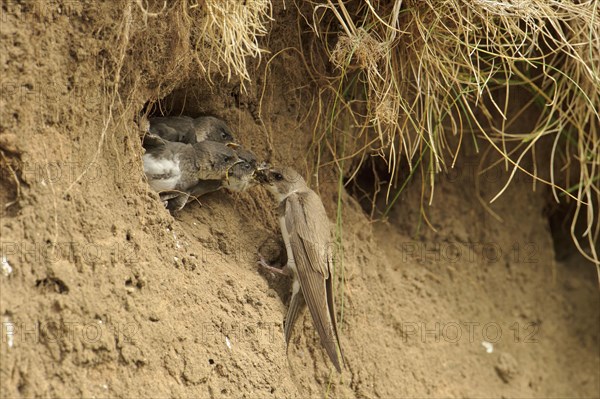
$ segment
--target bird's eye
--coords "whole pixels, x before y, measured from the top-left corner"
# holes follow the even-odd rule
[[[225,132],[223,130],[221,133],[221,138],[225,139],[228,138],[229,135]]]
[[[275,180],[280,181],[284,180],[283,179],[283,175],[280,173],[276,173],[272,176],[274,176]]]
[[[230,156],[225,156],[224,158],[224,162],[226,163],[230,162],[231,158]]]

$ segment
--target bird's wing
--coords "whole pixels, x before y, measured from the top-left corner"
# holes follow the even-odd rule
[[[199,197],[212,192],[219,190],[223,186],[223,182],[219,180],[202,180],[195,185],[189,189],[190,195],[194,197]]]
[[[314,271],[320,273],[324,279],[329,278],[330,270],[327,255],[330,243],[330,234],[328,218],[321,201],[317,194],[311,190],[295,193],[289,196],[286,202],[286,218],[290,217],[289,223],[286,221],[289,233],[296,233],[299,237],[304,245],[304,251],[310,262],[306,265],[311,267]]]
[[[148,119],[151,125],[156,124],[163,124],[169,126],[174,129],[179,130],[188,130],[193,127],[194,123],[193,118],[186,116],[167,116],[163,117],[153,117]]]
[[[197,138],[195,133],[191,130],[178,130],[174,128],[163,123],[160,123],[152,125],[149,129],[150,133],[157,135],[166,140],[174,142],[179,142],[189,144],[193,144],[197,142]]]
[[[344,363],[344,358],[340,342],[338,329],[337,325],[336,316],[333,285],[333,280],[330,276],[326,281],[327,303],[333,329],[337,343],[337,345],[341,359],[341,362]],[[328,262],[331,268],[334,268],[333,261],[333,255],[330,247],[327,254],[328,258]],[[339,366],[337,371],[340,371]]]
[[[149,130],[150,133],[157,135],[166,140],[173,141],[178,141],[179,135],[178,131],[166,124],[161,122],[162,123],[151,123]]]
[[[323,346],[338,371],[341,371],[340,362],[337,351],[339,344],[333,300],[332,280],[330,272],[331,262],[329,243],[329,228],[328,219],[322,203],[317,195],[311,191],[290,194],[286,201],[285,218],[298,276],[304,298],[307,304]]]
[[[176,116],[174,117],[155,117],[149,119],[150,125],[149,131],[169,141],[187,143],[192,144],[196,142],[196,136],[193,130],[193,119],[186,116]]]

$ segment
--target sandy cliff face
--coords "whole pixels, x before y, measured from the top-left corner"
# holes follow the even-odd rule
[[[297,53],[290,51],[257,69],[247,92],[240,91],[238,82],[218,78],[211,88],[189,58],[189,40],[176,30],[189,23],[174,5],[159,19],[145,19],[136,4],[40,2],[26,4],[3,2],[0,29],[0,151],[1,244],[0,307],[2,338],[0,349],[0,396],[171,397],[344,397],[557,396],[598,397],[599,298],[593,267],[575,262],[556,262],[547,219],[541,212],[546,200],[543,190],[533,194],[526,178],[511,187],[492,208],[504,221],[498,221],[480,205],[476,193],[487,199],[499,189],[502,181],[487,181],[475,191],[473,168],[464,162],[453,176],[441,178],[432,205],[424,205],[432,229],[422,224],[420,186],[410,184],[386,222],[371,223],[354,197],[343,191],[341,197],[344,275],[338,278],[338,308],[347,370],[340,376],[334,374],[306,312],[300,317],[287,356],[281,326],[287,306],[289,281],[259,271],[255,263],[258,246],[279,236],[272,198],[260,187],[240,195],[212,193],[172,218],[146,184],[142,171],[140,133],[134,121],[146,102],[162,98],[166,112],[213,113],[227,120],[243,144],[274,163],[294,165],[305,175],[313,172],[309,147],[313,137],[306,99],[315,86],[306,82]],[[271,34],[264,40],[272,54],[297,43],[296,10],[276,6]],[[333,224],[338,204],[337,182],[324,167],[319,191]]]

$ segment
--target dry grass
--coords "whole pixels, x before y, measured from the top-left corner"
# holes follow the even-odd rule
[[[511,1],[471,0],[421,1],[321,0],[296,4],[302,15],[298,31],[307,23],[316,34],[309,45],[307,35],[299,36],[298,50],[303,53],[307,74],[320,90],[310,108],[314,116],[313,147],[317,165],[331,159],[342,175],[353,177],[362,163],[377,155],[386,159],[392,182],[375,182],[391,207],[406,182],[399,179],[400,160],[407,159],[410,169],[409,178],[419,170],[430,187],[424,187],[424,199],[430,201],[435,192],[435,174],[454,168],[466,140],[488,142],[510,177],[491,202],[501,195],[518,172],[531,176],[534,185],[548,184],[557,202],[573,201],[577,206],[571,229],[573,238],[580,251],[600,268],[596,251],[600,230],[598,217],[600,161],[600,7],[596,1],[515,0]],[[211,79],[216,74],[239,78],[242,88],[255,74],[249,70],[249,59],[260,59],[266,53],[260,38],[267,34],[272,10],[272,0],[217,0],[164,2],[131,1],[129,6],[131,30],[123,48],[129,47],[136,56],[135,70],[118,71],[116,82],[135,88],[141,79],[155,83],[157,100],[195,73],[202,79]],[[516,111],[511,108],[511,96],[524,91],[532,97],[525,107]],[[529,131],[518,131],[516,121],[523,115],[540,115]],[[528,162],[542,152],[536,148],[550,141],[551,157]],[[587,230],[579,235],[574,227],[580,218],[586,219]],[[113,54],[117,66],[122,64],[123,54]],[[327,72],[332,63],[336,73]],[[117,102],[128,103],[126,96]]]
[[[475,0],[421,1],[326,1],[312,3],[311,14],[303,14],[318,36],[328,58],[339,69],[335,77],[316,76],[315,80],[324,81],[333,100],[320,105],[329,117],[321,122],[321,130],[332,136],[318,150],[329,149],[336,161],[359,155],[363,161],[372,153],[385,156],[394,184],[385,185],[387,201],[393,203],[395,190],[402,182],[397,181],[399,161],[403,157],[408,160],[412,174],[417,165],[429,182],[429,202],[434,193],[436,173],[446,171],[457,162],[464,139],[483,139],[491,145],[509,175],[506,185],[492,198],[491,203],[502,194],[519,171],[531,176],[534,185],[541,183],[550,185],[556,201],[574,201],[577,209],[571,228],[573,240],[582,254],[600,268],[596,249],[600,231],[598,216],[600,161],[600,7],[596,1],[554,1],[550,0],[506,1]],[[343,116],[359,133],[352,138],[360,148],[350,155],[340,151],[337,132],[347,138],[333,121]],[[539,115],[530,131],[516,131],[515,121],[525,113]],[[527,91],[531,97],[525,108],[514,111],[509,100],[518,91]],[[549,140],[551,144],[551,156],[547,159],[536,159],[536,147]],[[583,234],[576,234],[575,224],[583,214],[588,227]],[[533,157],[533,166],[526,166],[526,160]],[[305,54],[306,59],[315,60],[315,54]],[[367,135],[373,131],[377,133],[374,138]]]
[[[247,62],[249,58],[259,58],[266,51],[259,46],[259,38],[268,32],[267,25],[271,18],[271,0],[204,0],[199,2],[186,0],[169,2],[165,1],[129,0],[124,5],[119,19],[108,18],[101,23],[105,27],[101,30],[107,39],[117,43],[102,61],[101,71],[104,84],[102,98],[107,99],[100,107],[104,122],[92,160],[63,193],[65,195],[79,183],[109,144],[117,155],[117,163],[121,164],[118,148],[118,136],[108,132],[125,132],[132,137],[137,136],[139,132],[132,130],[131,115],[138,112],[130,108],[141,99],[155,103],[186,81],[195,78],[211,81],[215,74],[239,79],[242,87],[251,80]],[[135,145],[129,145],[129,149],[135,153]]]
[[[233,76],[240,76],[243,89],[245,81],[251,81],[251,77],[248,71],[247,58],[259,58],[267,51],[259,46],[259,38],[268,33],[267,23],[271,20],[271,0],[248,0],[243,2],[235,0],[207,0],[202,3],[203,18],[198,21],[200,25],[196,48],[199,52],[199,62],[206,76],[210,79],[211,75],[216,72],[226,75],[229,80]]]
[[[144,71],[146,79],[160,87],[158,95],[165,96],[184,81],[195,77],[200,80],[207,80],[212,83],[216,75],[224,76],[228,80],[239,79],[242,87],[253,79],[249,69],[249,59],[259,59],[268,51],[259,44],[260,39],[268,33],[272,9],[270,0],[182,0],[170,2],[159,0],[149,5],[146,0],[130,0],[135,6],[136,12],[134,21],[135,41],[130,44],[135,53],[138,61],[136,66]]]

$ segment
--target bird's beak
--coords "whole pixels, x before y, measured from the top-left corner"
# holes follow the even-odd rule
[[[234,142],[230,142],[225,145],[228,147],[234,149],[236,149],[240,147],[240,144]]]
[[[231,168],[231,167],[227,169],[225,175],[225,180],[228,186],[229,184],[229,172]]]
[[[256,170],[259,171],[269,170],[271,167],[271,165],[270,164],[266,162],[261,162],[263,163],[259,164]]]
[[[265,172],[266,169],[264,168],[257,168],[256,173],[255,171],[254,179],[258,182],[262,184],[269,183],[269,180],[267,175]]]
[[[230,170],[236,165],[244,162],[244,160],[240,159],[239,159],[232,164],[232,165],[227,168],[227,172],[229,172],[229,170]]]
[[[244,160],[238,159],[237,161],[228,168],[226,170],[225,179],[228,184],[229,184],[229,175],[232,168],[236,165],[244,162]]]

